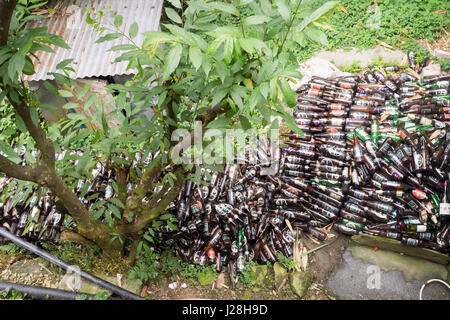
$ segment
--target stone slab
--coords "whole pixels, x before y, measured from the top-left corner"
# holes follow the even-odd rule
[[[399,50],[391,50],[381,46],[376,46],[368,49],[351,48],[343,49],[339,49],[332,51],[323,50],[315,54],[314,57],[323,59],[328,61],[332,61],[337,67],[345,66],[349,66],[358,61],[362,67],[366,67],[381,57],[385,63],[401,64],[407,61],[406,54]]]
[[[431,249],[408,246],[404,245],[399,241],[394,239],[390,239],[371,235],[361,234],[363,235],[352,236],[350,244],[352,242],[361,245],[371,247],[378,247],[379,249],[383,249],[405,254],[414,257],[425,259],[439,264],[448,265],[450,261],[450,257],[449,256]]]
[[[369,261],[365,262],[362,260],[353,256],[351,250],[345,250],[342,261],[325,283],[326,287],[331,290],[338,299],[353,300],[418,300],[421,287],[427,281],[423,280],[416,280],[406,281],[403,271],[398,270],[393,270],[385,271],[386,265],[383,266],[382,259],[377,260],[380,266]],[[435,282],[428,285],[423,292],[423,300],[450,300],[450,290],[440,283]],[[379,268],[379,282],[377,287],[376,276],[377,268]],[[363,250],[371,251],[376,255],[382,251],[376,252],[362,246]]]

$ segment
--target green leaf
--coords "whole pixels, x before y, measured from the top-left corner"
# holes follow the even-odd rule
[[[34,106],[30,106],[30,116],[34,125],[37,126],[39,125],[39,118],[36,108]]]
[[[173,215],[171,214],[165,214],[161,216],[158,218],[161,220],[167,220],[173,217]]]
[[[131,39],[135,38],[138,32],[138,24],[136,22],[132,22],[134,23],[130,26],[129,32],[129,36]]]
[[[312,41],[321,44],[325,46],[328,46],[328,41],[325,33],[321,30],[315,27],[306,27],[303,31],[303,33]]]
[[[48,81],[44,81],[44,87],[50,92],[54,95],[56,96],[60,95],[58,93],[58,89],[52,84]]]
[[[16,114],[15,117],[16,118],[15,121],[16,126],[18,127],[21,132],[26,133],[27,133],[27,129],[23,120],[20,116],[21,115]]]
[[[317,20],[334,8],[338,3],[338,1],[329,1],[325,3],[311,14],[307,16],[297,28],[296,31],[297,32],[303,31],[309,24]]]
[[[62,37],[62,36],[51,34],[50,33],[49,37],[51,41],[53,44],[62,48],[68,49],[72,49],[67,44]]]
[[[134,45],[130,44],[118,44],[120,45],[116,45],[107,50],[108,51],[115,51],[128,50],[132,50],[137,48]]]
[[[166,0],[175,7],[179,9],[183,9],[182,8],[180,1],[181,0]]]
[[[239,41],[240,46],[247,52],[251,54],[255,52],[256,51],[261,52],[259,51],[263,50],[267,53],[265,54],[270,54],[270,50],[267,46],[265,42],[256,38],[240,38]]]
[[[210,122],[207,126],[207,128],[214,129],[226,128],[232,122],[231,119],[227,118],[220,118]]]
[[[105,213],[105,217],[108,224],[112,229],[114,225],[114,221],[111,214],[111,211],[106,211]],[[116,236],[114,237],[110,240],[110,243],[116,239],[118,237]]]
[[[11,161],[15,163],[19,163],[21,160],[12,147],[0,140],[0,150],[6,154],[7,158]]]
[[[115,206],[111,204],[107,204],[108,209],[118,218],[120,219],[121,217],[119,209]]]
[[[223,57],[225,64],[229,65],[231,62],[233,55],[233,45],[234,43],[233,38],[229,37],[227,37],[224,42],[223,51]]]
[[[73,58],[69,59],[66,59],[57,64],[56,67],[57,70],[63,69],[73,61]]]
[[[294,108],[296,105],[296,100],[294,91],[293,91],[288,83],[285,79],[281,79],[280,82],[280,87],[284,97],[284,102],[285,100],[286,104],[292,108]]]
[[[248,130],[252,128],[252,126],[250,122],[247,117],[246,117],[242,115],[239,116],[241,126],[244,130]]]
[[[239,10],[232,4],[230,4],[222,2],[209,2],[208,5],[214,9],[229,13],[233,15],[238,16],[239,14]]]
[[[176,231],[177,229],[177,228],[174,224],[169,221],[167,221],[168,226],[172,229],[170,230]]]
[[[120,28],[122,26],[123,22],[123,16],[119,15],[115,15],[114,18],[114,25],[118,28]]]
[[[102,37],[97,40],[96,39],[96,43],[100,43],[113,40],[118,38],[122,37],[122,34],[118,33],[111,33]]]
[[[202,64],[202,68],[206,75],[207,76],[208,76],[211,69],[211,58],[209,56],[205,55],[203,55]]]
[[[248,25],[256,25],[264,23],[266,23],[272,20],[270,17],[262,15],[253,15],[244,19],[244,23]]]
[[[89,82],[84,85],[84,86],[80,91],[77,97],[78,99],[79,100],[83,98],[86,93],[87,93],[91,86],[91,83]]]
[[[218,88],[216,88],[213,98],[212,103],[213,106],[217,105],[218,103],[222,101],[225,96],[226,96],[228,92],[228,88],[220,87]]]
[[[163,78],[167,79],[176,69],[178,66],[181,58],[182,50],[182,45],[180,44],[175,44],[171,49],[167,55],[164,61],[163,76]]]
[[[199,48],[191,46],[189,49],[189,58],[192,64],[196,70],[198,70],[202,63],[202,58],[203,56],[201,51]]]
[[[108,200],[117,206],[121,208],[124,208],[124,204],[119,200],[121,199],[115,198],[111,198]]]
[[[220,36],[211,42],[207,50],[207,54],[212,55],[214,55],[217,51],[220,46],[225,40],[228,37],[225,35],[221,35],[223,36]]]
[[[79,108],[79,105],[77,103],[71,102],[69,102],[65,104],[61,107],[64,109],[74,109]]]
[[[59,108],[53,105],[47,104],[39,104],[38,106],[40,109],[54,111],[58,109]]]
[[[84,115],[79,113],[75,113],[71,112],[72,113],[67,114],[67,118],[72,120],[76,120],[81,121],[86,119],[87,117]]]
[[[275,3],[277,6],[278,11],[282,17],[284,19],[282,20],[288,21],[291,15],[291,11],[288,4],[287,5],[286,0],[276,0]]]
[[[175,10],[171,8],[167,7],[166,9],[165,7],[165,11],[168,18],[176,23],[181,24],[182,24],[182,22],[181,18]]]
[[[66,98],[73,97],[73,93],[69,91],[65,90],[58,90],[59,95],[62,97]]]
[[[20,75],[25,64],[25,57],[19,54],[19,53],[15,53],[11,59],[8,64],[8,74],[10,78],[12,81],[16,81],[17,75]]]
[[[114,181],[112,181],[112,186],[115,193],[115,194],[119,194],[119,189],[117,183]]]
[[[283,119],[284,119],[286,124],[288,127],[290,129],[296,133],[302,135],[304,135],[304,132],[299,128],[297,126],[292,116],[289,114],[285,112],[281,112],[280,114]]]
[[[91,217],[92,222],[93,221],[99,219],[105,211],[107,209],[104,207],[100,208],[99,210],[95,211],[94,212]]]

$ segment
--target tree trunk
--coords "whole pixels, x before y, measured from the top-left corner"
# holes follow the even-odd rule
[[[112,258],[121,258],[123,251],[123,244],[117,239],[111,242],[112,236],[110,233],[114,231],[107,225],[96,221],[91,221],[90,214],[84,205],[70,188],[66,186],[62,179],[58,176],[54,170],[46,168],[48,169],[43,171],[43,182],[51,191],[54,195],[58,197],[69,215],[70,215],[76,220],[78,232],[84,237],[97,244],[103,251],[106,254]]]

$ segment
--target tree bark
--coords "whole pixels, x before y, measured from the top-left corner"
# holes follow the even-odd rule
[[[4,46],[7,44],[9,32],[11,18],[15,7],[18,1],[19,0],[0,0],[0,46]]]

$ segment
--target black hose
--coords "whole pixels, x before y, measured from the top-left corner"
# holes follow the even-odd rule
[[[84,279],[85,279],[122,297],[127,299],[134,300],[147,300],[129,291],[119,287],[98,277],[84,271],[78,269],[74,269],[73,266],[67,263],[21,238],[14,235],[4,228],[0,226],[0,236],[5,238],[34,253],[52,263],[57,265],[65,270],[70,271]]]
[[[95,295],[84,293],[63,290],[59,289],[30,285],[22,284],[7,282],[0,282],[0,291],[8,289],[21,292],[30,296],[31,298],[45,300],[43,299],[62,300],[75,300],[78,298],[94,299]],[[113,298],[109,297],[108,299],[115,300],[119,300],[119,298]]]

